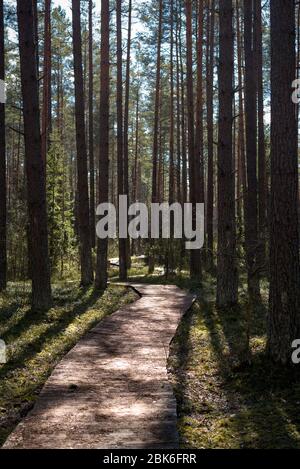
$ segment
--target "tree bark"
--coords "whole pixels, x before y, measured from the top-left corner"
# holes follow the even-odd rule
[[[271,356],[274,360],[283,363],[289,362],[291,358],[291,343],[298,338],[300,330],[299,325],[300,309],[299,286],[300,279],[299,268],[299,236],[298,213],[298,173],[296,108],[291,98],[293,90],[292,83],[296,75],[295,65],[296,61],[295,50],[295,2],[291,0],[271,0],[271,123],[271,197],[270,220],[270,299],[268,321],[268,349]]]
[[[0,292],[6,289],[7,283],[7,235],[6,231],[7,215],[7,200],[6,161],[6,151],[5,128],[5,104],[0,102]],[[4,21],[3,0],[0,0],[0,80],[5,80],[5,64],[4,41]]]
[[[220,0],[219,11],[220,15],[220,37],[219,90],[219,130],[218,153],[218,253],[217,276],[217,306],[222,307],[227,307],[237,304],[237,298],[238,276],[236,261],[236,237],[235,214],[235,181],[233,169],[233,150],[232,137],[233,115],[233,90],[234,56],[233,19],[233,11],[232,0]]]
[[[158,26],[157,49],[156,74],[155,102],[154,120],[153,139],[152,166],[152,203],[159,203],[159,196],[158,189],[159,185],[158,180],[158,166],[159,144],[159,133],[160,113],[161,83],[161,51],[162,37],[163,15],[163,1],[159,0],[159,21]],[[149,257],[149,273],[153,273],[155,265],[154,257],[151,251]],[[150,244],[150,248],[151,250],[152,241]]]
[[[32,293],[32,306],[34,310],[47,309],[51,306],[51,291],[48,246],[45,171],[45,166],[42,158],[41,149],[40,117],[36,55],[33,5],[32,0],[17,0],[17,6],[21,75],[25,144],[25,160],[27,179],[27,194],[29,221],[29,252],[31,263]]]
[[[101,58],[100,97],[100,143],[99,166],[99,203],[107,203],[109,199],[109,108],[110,86],[110,19],[109,0],[101,0]],[[107,271],[108,265],[108,240],[102,240],[98,239],[97,246],[97,259],[96,282],[96,288],[104,291],[107,287],[108,275]]]
[[[95,172],[94,149],[94,79],[93,75],[94,73],[93,50],[93,0],[89,0],[89,159],[90,181],[90,220],[91,242],[91,246],[93,249],[96,245],[96,232],[95,209]]]
[[[130,197],[129,184],[129,115],[130,93],[130,82],[131,60],[131,46],[132,24],[132,0],[129,0],[128,11],[128,28],[127,49],[126,72],[125,102],[124,113],[124,194]],[[130,244],[130,238],[128,237],[126,244],[127,265],[129,269],[131,267]]]
[[[50,104],[51,102],[51,0],[45,0],[45,8],[44,31],[44,53],[43,76],[43,99],[42,122],[42,157],[46,167],[47,154],[49,147],[51,112]]]
[[[267,193],[268,195],[266,172],[266,156],[265,141],[264,118],[264,101],[263,78],[263,62],[262,39],[262,9],[261,0],[255,0],[255,34],[256,56],[257,78],[257,94],[258,116],[258,222],[259,244],[257,259],[257,265],[261,272],[267,272],[266,260],[267,217],[266,211],[267,205]]]
[[[199,162],[196,157],[195,140],[194,113],[194,102],[193,79],[193,55],[192,32],[192,0],[186,0],[186,27],[187,49],[187,93],[188,137],[189,163],[190,191],[190,200],[193,205],[193,212],[192,216],[193,220],[193,226],[195,226],[196,203],[200,202],[199,197],[199,191],[197,191],[197,187],[200,183],[200,169]],[[200,250],[191,250],[190,269],[190,273],[191,277],[201,280],[202,276],[202,271]]]
[[[117,143],[118,165],[118,196],[125,195],[124,178],[124,145],[123,122],[123,90],[122,69],[123,65],[122,60],[122,0],[116,0],[117,31],[117,129]],[[119,272],[120,280],[125,281],[127,278],[127,239],[123,239],[119,237]]]
[[[254,0],[248,0],[244,2],[244,12],[245,30],[244,34],[245,50],[245,104],[246,138],[247,181],[247,204],[245,214],[245,244],[248,274],[248,290],[251,299],[256,299],[259,295],[259,278],[257,268],[258,236],[258,213],[257,170],[257,101],[256,70],[254,34]]]
[[[77,161],[77,180],[78,202],[78,214],[79,236],[80,249],[81,271],[81,284],[84,286],[90,285],[93,281],[93,272],[91,250],[89,211],[88,176],[87,163],[87,152],[85,126],[84,105],[84,92],[83,77],[82,54],[81,21],[80,0],[72,0],[72,14],[73,36],[74,69],[75,83],[75,109],[76,131]]]
[[[213,229],[214,207],[214,122],[213,117],[214,113],[213,109],[214,89],[214,60],[215,38],[215,0],[211,0],[211,6],[210,18],[208,44],[207,78],[206,86],[207,106],[207,134],[208,156],[207,181],[207,255],[206,257],[208,270],[212,271],[213,267],[213,240],[214,236]]]
[[[196,147],[195,152],[196,163],[199,167],[200,180],[196,183],[197,196],[197,200],[202,203],[204,203],[205,196],[204,195],[204,158],[203,154],[204,150],[203,145],[203,47],[204,33],[203,29],[204,13],[204,9],[203,0],[198,0],[198,26],[197,49],[197,98],[196,121],[195,143]]]

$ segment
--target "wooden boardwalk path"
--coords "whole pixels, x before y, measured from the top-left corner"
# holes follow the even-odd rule
[[[3,448],[48,448],[139,449],[174,448],[178,447],[176,403],[168,377],[166,366],[170,342],[174,336],[182,315],[192,304],[193,296],[174,286],[134,285],[141,295],[141,299],[106,318],[83,338],[64,358],[58,365],[45,385],[33,409],[10,436]]]

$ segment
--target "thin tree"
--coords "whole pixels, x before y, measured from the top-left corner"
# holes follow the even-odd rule
[[[51,123],[51,0],[45,0],[45,7],[44,30],[44,53],[43,76],[43,96],[42,119],[42,157],[46,166],[47,153],[49,148],[49,142]]]
[[[186,103],[185,94],[185,81],[184,66],[183,55],[182,32],[182,16],[180,11],[179,26],[179,47],[180,69],[181,93],[181,136],[182,134],[181,142],[182,164],[182,199],[183,203],[188,202],[187,174],[187,150],[186,127],[186,118],[185,107]]]
[[[212,0],[210,6],[210,15],[207,42],[208,40],[207,65],[206,94],[207,102],[207,135],[208,155],[207,178],[207,253],[206,258],[208,270],[212,270],[213,266],[213,228],[214,206],[214,107],[213,109],[214,103],[213,101],[214,97],[214,60],[215,38],[215,0]]]
[[[101,0],[101,60],[100,93],[100,143],[99,166],[99,203],[107,203],[109,198],[109,113],[110,79],[110,17],[109,0]],[[96,289],[106,290],[108,277],[107,271],[108,259],[108,239],[100,240],[98,238],[97,249]]]
[[[93,273],[91,249],[90,228],[88,182],[87,157],[86,135],[85,130],[84,101],[83,69],[82,60],[82,48],[80,0],[72,0],[72,15],[73,37],[74,70],[75,84],[75,110],[76,132],[77,160],[77,185],[78,207],[78,221],[80,250],[81,278],[81,284],[84,286],[90,285],[93,281]]]
[[[203,0],[198,0],[198,11],[197,46],[197,97],[196,120],[195,143],[196,147],[195,152],[196,163],[199,167],[200,178],[199,183],[196,184],[196,189],[198,192],[197,198],[199,202],[204,203],[204,158],[203,151],[204,153],[203,142],[203,51],[204,31],[203,27],[204,17],[204,9]]]
[[[232,136],[233,114],[233,86],[234,64],[233,8],[232,0],[220,0],[219,6],[220,28],[219,46],[220,50],[219,73],[219,129],[218,152],[218,246],[217,279],[217,305],[220,307],[228,307],[237,303],[237,295],[238,279],[236,257],[236,236],[235,213],[235,182],[233,168],[233,147]]]
[[[266,271],[266,254],[267,216],[266,212],[267,202],[267,195],[266,160],[265,135],[264,122],[264,100],[263,77],[263,62],[262,39],[262,9],[261,0],[255,0],[255,23],[254,28],[255,36],[256,56],[257,78],[257,95],[258,117],[258,220],[259,248],[257,258],[257,264],[261,271]]]
[[[182,163],[181,152],[181,94],[180,71],[180,56],[179,45],[180,23],[179,8],[179,4],[178,0],[176,0],[176,39],[175,37],[176,45],[176,147],[177,145],[176,177],[177,201],[182,203],[181,177],[181,167]]]
[[[91,247],[94,248],[96,244],[96,232],[95,225],[96,227],[95,214],[95,172],[94,149],[94,77],[93,38],[93,0],[89,0],[89,101],[89,162],[90,184],[90,195],[89,199],[90,203],[90,220],[91,242]]]
[[[299,264],[298,184],[298,157],[296,107],[291,98],[293,90],[292,83],[296,76],[295,19],[295,2],[291,0],[272,0],[271,5],[271,143],[271,196],[270,219],[270,299],[268,321],[268,350],[274,360],[283,363],[290,361],[291,353],[291,345],[294,339],[299,337],[300,330],[299,325],[300,309],[299,286],[300,279]]]
[[[123,81],[122,77],[123,75],[122,70],[123,66],[122,55],[122,0],[116,0],[116,9],[117,31],[117,144],[118,166],[118,196],[125,195],[124,178],[124,148],[123,119]],[[127,278],[127,240],[119,236],[119,270],[120,280],[125,281]]]
[[[51,305],[51,292],[48,247],[45,171],[45,167],[41,151],[40,116],[38,88],[38,82],[35,43],[34,14],[32,0],[17,0],[17,10],[19,34],[19,41],[21,76],[23,103],[24,131],[25,139],[25,160],[27,180],[27,195],[29,222],[29,252],[31,264],[32,292],[32,308],[37,309],[48,309]]]
[[[131,60],[131,46],[132,24],[132,0],[129,0],[128,11],[128,29],[127,48],[126,71],[125,101],[124,112],[124,194],[129,197],[129,115],[130,93],[130,82]],[[127,265],[129,269],[131,265],[130,246],[130,238],[128,238],[126,243]]]
[[[246,218],[247,196],[247,178],[246,171],[245,148],[245,127],[244,104],[244,98],[243,61],[243,49],[242,38],[240,4],[238,0],[236,2],[236,20],[237,42],[237,57],[238,79],[238,121],[238,169],[237,192],[238,198],[237,205],[237,209],[240,225],[240,232],[242,229],[242,200],[244,203],[244,218]]]
[[[194,228],[195,226],[196,203],[201,201],[197,199],[198,190],[197,192],[197,187],[200,183],[200,167],[198,159],[196,158],[195,145],[194,107],[193,71],[193,49],[192,36],[193,38],[192,29],[192,0],[186,0],[186,30],[187,52],[187,102],[188,140],[189,162],[190,195],[190,200],[193,205],[193,213],[192,217],[193,221]],[[190,273],[193,278],[201,279],[202,274],[200,250],[191,250],[190,269]]]
[[[174,103],[174,0],[170,0],[170,109],[169,113],[170,121],[169,148],[169,204],[172,205],[175,201],[175,166],[174,147],[175,125],[174,112],[175,108]],[[174,269],[174,218],[172,212],[170,222],[170,232],[171,238],[167,243],[166,266],[166,278]]]
[[[197,200],[198,203],[205,203],[204,174],[204,148],[203,141],[204,137],[203,116],[203,53],[204,31],[204,5],[203,0],[198,0],[197,23],[197,93],[196,116],[195,143],[195,163],[199,169],[197,173],[200,180],[196,181],[195,188]],[[201,252],[201,262],[203,262],[203,256]]]
[[[247,192],[245,216],[245,244],[248,274],[248,288],[251,299],[256,299],[259,295],[259,278],[257,268],[258,234],[258,203],[257,180],[257,115],[256,110],[257,84],[255,53],[254,28],[254,0],[244,1],[244,15],[245,29],[244,36],[245,58],[245,112],[246,134],[246,149],[247,171]]]
[[[174,100],[174,1],[170,0],[170,124],[169,147],[169,203],[172,204],[175,200],[175,196],[174,192],[175,188],[174,157]]]
[[[7,285],[7,257],[6,234],[7,210],[7,203],[6,199],[7,195],[6,176],[6,153],[5,130],[5,104],[0,102],[0,291],[5,290]],[[0,78],[3,82],[1,86],[4,84],[5,74],[5,64],[4,41],[4,21],[3,0],[0,0]]]
[[[153,138],[152,165],[152,203],[157,203],[159,200],[158,185],[158,166],[159,144],[159,134],[160,112],[161,83],[161,55],[162,37],[163,15],[163,4],[162,0],[159,0],[159,19],[158,24],[157,47],[156,74],[155,101],[154,121]],[[150,252],[149,261],[149,271],[151,274],[154,270],[154,256]]]

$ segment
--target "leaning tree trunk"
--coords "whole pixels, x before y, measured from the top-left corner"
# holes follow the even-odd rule
[[[298,172],[296,108],[292,101],[292,83],[296,75],[295,65],[296,61],[295,50],[295,4],[293,0],[272,0],[271,5],[271,102],[272,106],[271,117],[271,197],[270,220],[270,300],[268,320],[268,350],[275,361],[285,363],[289,361],[291,356],[291,345],[293,340],[299,338],[300,309],[299,286],[300,279],[299,266],[298,189]]]
[[[102,0],[101,5],[101,62],[100,93],[100,144],[99,167],[99,203],[107,203],[109,198],[109,119],[110,73],[110,48],[109,44],[110,34],[110,19],[109,0]],[[102,240],[98,239],[97,254],[96,288],[102,290],[107,289],[108,273],[107,275],[108,259],[108,239]]]
[[[75,109],[76,131],[77,159],[78,216],[79,234],[81,269],[81,284],[84,286],[90,285],[93,281],[93,273],[91,249],[89,213],[88,175],[87,164],[87,152],[85,128],[84,103],[84,92],[83,77],[82,54],[81,21],[80,0],[72,0],[73,45],[74,61],[75,91]]]
[[[219,81],[219,130],[218,153],[218,252],[217,275],[217,305],[220,307],[227,307],[237,303],[237,296],[238,278],[236,260],[236,237],[235,214],[235,178],[233,168],[233,151],[232,136],[233,114],[233,90],[234,56],[233,51],[234,47],[233,28],[233,11],[232,0],[220,0],[219,8],[220,10],[220,46]]]
[[[21,79],[23,102],[24,129],[25,141],[25,160],[27,179],[27,193],[29,224],[29,246],[33,246],[29,251],[31,263],[32,293],[32,307],[37,310],[50,308],[51,304],[51,296],[50,273],[48,250],[47,216],[46,203],[46,193],[45,166],[42,158],[41,147],[40,120],[37,67],[36,60],[33,5],[32,0],[18,0],[17,5],[19,36]]]
[[[6,198],[6,156],[5,133],[5,104],[0,102],[0,292],[6,289],[7,281],[7,260],[6,237],[7,205]],[[3,0],[0,0],[0,80],[4,81],[5,76],[4,49],[4,23],[3,4]]]

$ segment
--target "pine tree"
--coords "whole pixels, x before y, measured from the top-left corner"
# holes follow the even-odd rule
[[[27,194],[29,221],[29,247],[32,283],[32,309],[48,309],[51,305],[51,297],[50,274],[48,250],[47,221],[46,198],[45,168],[41,150],[40,118],[36,53],[33,4],[32,0],[18,0],[17,5],[21,74],[25,144],[25,157],[27,181]]]
[[[233,47],[234,43],[233,34],[233,11],[232,0],[220,0],[219,8],[220,18],[220,34],[219,43],[220,51],[219,74],[219,130],[218,153],[218,252],[217,275],[217,305],[220,307],[227,307],[237,304],[237,292],[238,282],[236,258],[236,237],[235,214],[235,182],[233,168],[233,153],[232,136],[233,114],[233,75],[234,71],[233,54]]]

